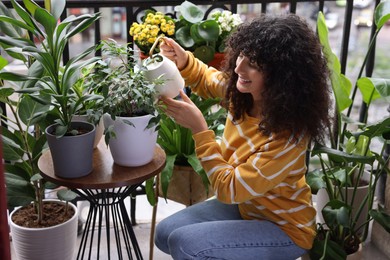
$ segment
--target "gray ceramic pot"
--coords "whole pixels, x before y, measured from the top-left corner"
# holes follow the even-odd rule
[[[75,128],[81,127],[89,131],[84,134],[73,136],[64,136],[58,139],[53,133],[56,124],[48,126],[45,131],[49,147],[51,152],[55,174],[60,177],[65,178],[76,178],[85,176],[92,172],[93,166],[93,148],[95,136],[95,127],[92,123],[76,121],[72,122],[72,127]]]

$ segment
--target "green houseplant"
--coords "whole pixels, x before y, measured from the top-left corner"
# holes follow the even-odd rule
[[[92,150],[78,153],[69,152],[67,156],[63,156],[63,148],[54,148],[54,144],[60,143],[76,151],[85,148],[89,148],[91,140],[93,145],[94,132],[95,130],[93,125],[80,122],[72,122],[72,118],[84,100],[101,98],[96,95],[86,95],[78,98],[72,87],[79,77],[80,69],[96,61],[96,57],[84,59],[95,50],[95,45],[74,57],[62,65],[62,56],[64,49],[70,38],[86,29],[99,18],[100,14],[88,14],[76,17],[70,16],[58,23],[59,17],[65,7],[65,1],[58,1],[55,9],[50,7],[42,8],[33,1],[24,1],[25,9],[15,1],[12,1],[13,7],[21,19],[16,19],[5,16],[1,16],[1,21],[7,24],[27,31],[31,38],[21,38],[11,34],[0,37],[0,43],[9,55],[28,64],[27,76],[9,72],[4,72],[0,74],[1,79],[13,81],[23,81],[22,87],[17,92],[28,94],[31,98],[47,107],[45,111],[32,115],[33,119],[45,117],[50,119],[53,124],[45,129],[52,155],[55,170],[57,175],[67,178],[72,177],[78,177],[90,173],[92,169]],[[88,137],[86,145],[82,145],[79,138],[73,145],[69,145],[69,141],[75,140],[72,136]],[[78,128],[85,124],[87,131]],[[69,160],[78,160],[76,164]],[[79,149],[75,146],[79,144]],[[47,0],[46,4],[51,3]],[[56,11],[47,11],[52,9]]]
[[[175,24],[175,38],[182,47],[193,52],[195,56],[204,62],[207,63],[214,59],[215,53],[220,53],[224,52],[225,46],[225,40],[236,28],[242,21],[238,14],[233,14],[229,11],[217,11],[211,14],[211,16],[204,20],[205,12],[198,6],[188,1],[184,1],[181,5],[175,7],[175,11],[181,15]]]
[[[31,207],[32,218],[37,220],[29,221],[45,227],[45,222],[53,219],[50,213],[56,213],[58,210],[48,209],[47,205],[62,204],[57,202],[53,203],[44,200],[47,189],[54,189],[54,185],[46,181],[40,176],[37,164],[40,155],[47,147],[44,129],[56,120],[61,126],[58,132],[59,137],[66,134],[68,123],[75,106],[78,102],[70,89],[71,83],[77,80],[78,65],[83,67],[84,63],[75,64],[84,57],[84,53],[68,62],[65,66],[61,66],[62,52],[69,38],[82,31],[99,18],[99,15],[89,15],[78,17],[68,17],[67,21],[58,22],[58,18],[65,8],[65,1],[55,1],[56,7],[54,12],[54,2],[45,1],[45,8],[40,7],[34,1],[24,0],[23,6],[15,1],[11,1],[18,18],[1,3],[0,24],[3,34],[0,38],[0,45],[9,56],[20,61],[25,65],[27,73],[23,74],[14,73],[9,69],[7,60],[1,55],[0,60],[0,78],[6,85],[1,87],[1,101],[5,103],[9,114],[2,110],[2,137],[5,151],[5,169],[8,203],[10,207],[24,207],[15,209],[12,213],[12,220],[15,214]],[[52,258],[72,259],[76,244],[77,228],[77,208],[67,202],[64,208],[72,217],[61,224],[48,228],[23,228],[24,232],[16,231],[19,226],[11,222],[11,231],[16,253],[21,254],[20,258],[54,259]],[[58,232],[66,234],[67,238],[54,243],[55,238],[48,236],[58,229],[65,228]],[[68,200],[74,199],[74,193],[65,190],[58,193],[58,197]],[[22,239],[27,239],[28,243],[22,242],[22,250],[17,235],[23,234]],[[31,231],[35,237],[28,238],[24,231]],[[34,249],[35,253],[28,252],[29,248]],[[62,227],[69,223],[71,227]],[[37,234],[47,236],[45,239]],[[47,240],[53,242],[48,245]],[[65,214],[59,214],[60,218]],[[38,254],[36,248],[40,249]]]
[[[134,57],[134,51],[130,48],[128,44],[121,45],[113,40],[102,41],[102,54],[107,57],[99,61],[95,68],[95,72],[90,76],[100,78],[99,82],[96,82],[95,87],[99,88],[104,98],[103,107],[103,117],[105,128],[105,138],[106,144],[110,146],[110,150],[115,163],[124,166],[138,166],[148,163],[153,157],[157,136],[159,118],[160,118],[157,107],[157,98],[156,85],[164,83],[158,78],[153,82],[149,82],[145,77],[143,72],[144,67],[138,66]]]
[[[165,151],[167,156],[166,165],[161,174],[160,180],[161,195],[165,198],[169,198],[173,200],[179,201],[184,204],[189,205],[200,201],[195,198],[186,198],[183,192],[192,189],[183,183],[176,183],[179,185],[183,185],[183,191],[178,194],[169,193],[169,188],[174,177],[175,179],[175,167],[180,167],[187,166],[192,168],[190,175],[198,175],[200,181],[198,187],[200,188],[204,187],[204,189],[200,189],[200,191],[194,190],[191,192],[200,198],[197,199],[204,199],[208,197],[208,190],[209,182],[207,176],[195,154],[195,146],[192,138],[192,134],[190,130],[179,125],[173,120],[165,115],[162,115],[160,126],[159,134],[157,142]],[[209,128],[215,131],[218,137],[222,134],[223,127],[225,116],[225,109],[221,107],[217,107],[220,101],[219,99],[203,99],[194,94],[190,94],[190,98],[198,107],[202,112],[208,124]]]
[[[380,174],[389,174],[388,162],[383,157],[384,151],[389,142],[390,122],[388,118],[373,124],[367,124],[368,109],[366,109],[363,123],[349,118],[353,104],[357,102],[356,93],[358,88],[367,107],[376,99],[389,97],[390,80],[362,77],[362,72],[376,37],[384,24],[390,17],[390,1],[382,1],[375,10],[375,21],[377,29],[371,42],[353,90],[351,81],[340,72],[340,64],[335,54],[333,54],[328,42],[328,32],[322,12],[318,17],[317,27],[319,36],[324,48],[324,52],[328,59],[329,68],[331,72],[331,82],[335,99],[335,111],[336,120],[333,128],[329,129],[329,146],[315,145],[311,153],[320,159],[321,168],[308,173],[307,180],[314,193],[320,189],[324,188],[330,201],[322,208],[317,209],[323,217],[324,223],[318,223],[317,236],[310,252],[311,259],[345,259],[347,255],[357,251],[360,244],[367,238],[369,222],[373,218],[383,225],[386,230],[390,232],[390,225],[389,216],[381,209],[374,209],[373,205],[376,188]],[[369,179],[366,184],[367,190],[361,199],[357,199],[358,194],[365,171],[369,172]],[[378,141],[380,145],[373,145],[374,141]],[[360,218],[364,222],[359,222]]]
[[[208,63],[216,58],[217,54],[223,53],[225,49],[225,40],[236,28],[242,21],[238,14],[233,14],[227,10],[214,12],[204,21],[205,12],[198,6],[188,1],[184,1],[183,3],[175,7],[175,12],[179,14],[178,20],[154,10],[146,10],[145,15],[141,23],[134,22],[131,27],[129,32],[133,39],[144,55],[148,55],[153,44],[160,35],[173,38],[185,49],[193,52],[195,56],[204,62]]]

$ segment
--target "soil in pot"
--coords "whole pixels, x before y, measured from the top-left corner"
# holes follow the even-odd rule
[[[30,204],[19,209],[12,215],[12,221],[17,225],[29,228],[38,228],[49,227],[57,225],[63,223],[72,218],[75,213],[73,208],[68,205],[67,210],[65,204],[60,204],[56,202],[43,202],[43,219],[41,223],[38,223],[38,216],[35,209],[33,204]]]

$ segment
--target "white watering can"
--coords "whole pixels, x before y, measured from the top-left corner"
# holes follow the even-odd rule
[[[153,56],[153,51],[159,41],[163,37],[161,36],[156,39],[149,53],[149,57],[143,61],[143,66],[147,68],[144,72],[145,77],[151,82],[155,80],[160,77],[163,81],[163,84],[156,85],[156,89],[159,95],[168,97],[173,98],[179,95],[180,90],[184,88],[184,80],[181,76],[180,72],[177,68],[175,63],[166,57],[160,54],[154,54]]]

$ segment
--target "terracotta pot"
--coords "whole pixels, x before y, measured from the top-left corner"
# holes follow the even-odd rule
[[[224,53],[217,53],[219,52],[215,53],[214,58],[214,59],[209,62],[208,65],[213,67],[219,70],[222,68],[222,63],[224,59],[225,55]]]
[[[51,260],[55,259],[68,260],[74,259],[75,251],[77,247],[77,235],[78,213],[77,207],[71,203],[68,204],[74,209],[75,214],[72,218],[65,222],[56,226],[43,228],[28,228],[19,226],[12,222],[12,215],[20,208],[16,208],[10,215],[10,226],[13,246],[15,254],[19,260]],[[58,200],[44,200],[47,201],[55,201],[63,204],[66,203]]]

